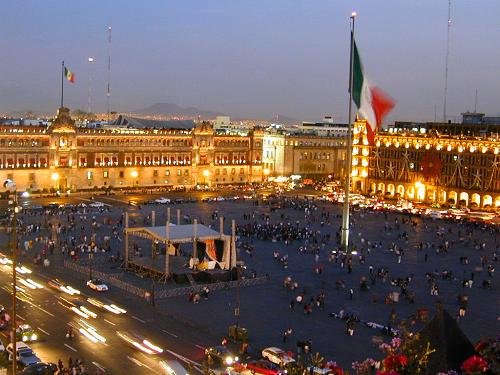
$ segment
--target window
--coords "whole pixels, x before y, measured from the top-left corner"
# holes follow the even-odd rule
[[[177,176],[181,176],[181,170],[179,169],[177,169]]]
[[[184,170],[184,175],[187,176],[189,176],[189,170],[187,169]]]
[[[107,171],[103,171],[103,178],[108,178],[109,176],[109,172]]]
[[[120,178],[124,178],[124,171],[120,171],[119,174],[119,176]]]
[[[153,170],[153,175],[154,177],[158,177],[158,170]]]
[[[89,180],[93,179],[93,172],[89,171],[87,173],[87,179]]]
[[[232,168],[231,170],[231,174],[234,175],[236,171],[235,172],[235,168]]]
[[[168,170],[165,170],[165,176],[169,176],[170,174],[170,170],[166,169]]]
[[[244,174],[244,168],[240,168],[240,172],[238,173],[243,174]]]

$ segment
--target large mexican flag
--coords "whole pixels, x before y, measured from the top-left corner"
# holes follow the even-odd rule
[[[353,91],[352,93],[353,99],[358,108],[359,114],[368,122],[367,131],[368,142],[372,143],[375,133],[380,127],[384,118],[394,106],[395,102],[392,98],[377,87],[370,84],[365,76],[360,58],[355,41],[354,40],[353,67]]]

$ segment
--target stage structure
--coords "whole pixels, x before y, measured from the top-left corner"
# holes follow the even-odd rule
[[[129,227],[128,213],[125,214],[125,256],[124,265],[125,269],[131,270],[138,274],[163,282],[171,279],[173,266],[182,273],[186,273],[189,280],[193,280],[189,275],[198,271],[205,271],[230,270],[236,267],[235,220],[232,221],[232,235],[223,234],[223,223],[224,218],[220,218],[220,227],[219,232],[201,224],[195,219],[192,224],[180,224],[179,211],[177,215],[177,224],[170,223],[170,208],[167,208],[167,222],[161,226],[155,226],[155,212],[152,213],[152,227]],[[153,250],[150,257],[144,256],[132,256],[129,252],[129,236],[133,236],[147,239],[151,241]],[[179,245],[193,243],[189,265],[189,269],[185,268],[174,261],[179,253]],[[156,255],[155,248],[161,244],[165,245],[165,255]]]

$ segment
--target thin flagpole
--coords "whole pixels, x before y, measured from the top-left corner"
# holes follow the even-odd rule
[[[356,14],[354,11],[350,17],[351,21],[351,33],[350,54],[349,83],[348,128],[347,145],[346,150],[345,187],[344,189],[345,193],[343,209],[341,246],[346,253],[348,252],[349,244],[349,207],[350,185],[351,175],[352,153],[352,98],[353,76],[354,50],[354,40],[355,20]]]
[[[63,107],[64,101],[64,61],[62,61],[61,81],[61,108]]]

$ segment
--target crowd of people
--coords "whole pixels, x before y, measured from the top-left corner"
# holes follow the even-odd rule
[[[460,323],[480,312],[470,311],[475,299],[472,295],[478,287],[486,293],[495,293],[495,271],[500,247],[499,228],[475,222],[450,222],[418,217],[408,214],[383,212],[362,208],[353,208],[351,216],[351,245],[347,251],[341,247],[340,212],[337,206],[315,200],[296,197],[275,197],[268,205],[261,203],[242,213],[236,213],[239,257],[245,259],[250,267],[257,268],[261,258],[274,265],[273,278],[283,285],[281,296],[290,313],[304,317],[331,312],[344,323],[343,332],[349,336],[356,336],[357,326],[363,321],[367,327],[380,329],[382,333],[392,335],[398,323],[410,316],[423,317],[436,300],[453,301],[453,312]],[[24,242],[19,244],[25,258],[42,265],[56,252],[76,261],[87,253],[103,254],[107,257],[121,258],[120,250],[123,239],[124,214],[122,209],[106,208],[73,207],[25,211],[20,218],[19,228]],[[276,327],[277,333],[288,343],[293,339],[303,343],[311,338],[296,337],[298,330],[289,323],[299,319],[289,318],[283,320],[283,327]],[[198,220],[217,227],[219,215],[227,216],[221,207]],[[385,306],[384,310],[391,309],[390,317],[372,319],[373,306]],[[209,295],[209,289],[188,295],[189,302],[197,304]],[[144,223],[151,219],[146,210]],[[359,309],[360,301],[367,309]],[[136,252],[141,252],[140,246],[136,244]]]

